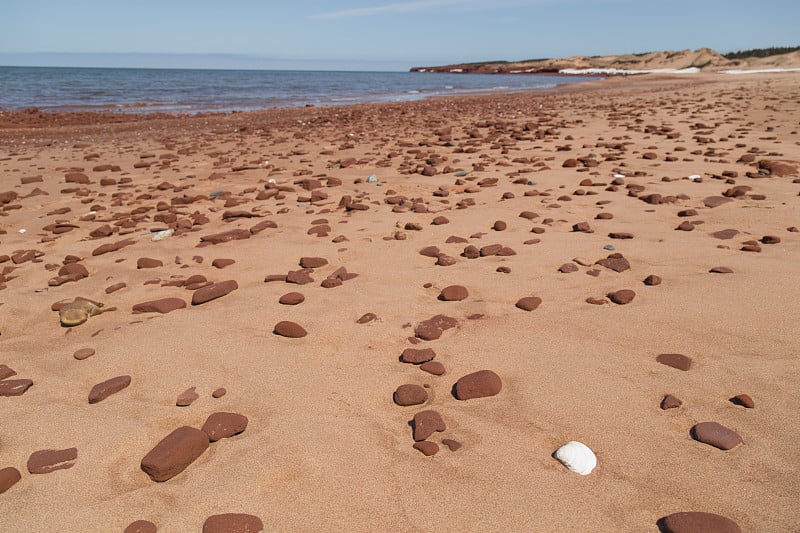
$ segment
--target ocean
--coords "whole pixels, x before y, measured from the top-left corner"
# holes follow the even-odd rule
[[[559,84],[580,82],[599,78],[586,76],[484,75],[444,73],[317,71],[239,70],[25,67],[0,67],[0,109],[17,110],[34,107],[44,111],[112,111],[138,113],[188,113],[246,111],[270,108],[353,104],[357,103],[410,101],[436,96],[450,96],[498,92],[514,92],[547,89]]]

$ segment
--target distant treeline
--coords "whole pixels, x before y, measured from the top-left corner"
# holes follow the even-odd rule
[[[727,54],[723,54],[724,57],[730,60],[753,58],[760,58],[789,53],[800,50],[800,46],[796,47],[775,47],[732,52]]]

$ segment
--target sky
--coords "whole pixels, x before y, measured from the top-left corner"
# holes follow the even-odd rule
[[[4,22],[0,37],[0,65],[331,70],[386,70],[405,71],[414,66],[427,66],[469,62],[615,54],[708,47],[723,53],[753,48],[800,45],[800,0],[376,0],[321,1],[313,0],[0,0],[0,17]]]

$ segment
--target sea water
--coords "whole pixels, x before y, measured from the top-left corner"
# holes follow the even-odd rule
[[[579,76],[505,75],[438,73],[323,71],[159,69],[116,68],[14,67],[0,67],[0,109],[13,110],[35,107],[45,111],[97,111],[190,113],[244,111],[281,107],[298,107],[308,105],[341,105],[372,102],[397,102],[415,100],[436,96],[450,96],[498,92],[515,92],[548,89],[560,84],[592,80],[598,77]]]

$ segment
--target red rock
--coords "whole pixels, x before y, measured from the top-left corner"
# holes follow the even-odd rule
[[[291,292],[281,296],[279,299],[279,303],[285,305],[296,305],[302,303],[305,299],[304,295],[298,292]]]
[[[650,274],[652,275],[648,275],[644,280],[643,283],[648,286],[656,286],[661,284],[662,282],[662,278],[656,275]]]
[[[593,231],[588,222],[579,222],[581,223],[577,223],[572,226],[572,231],[574,232],[578,232],[593,233]]]
[[[664,396],[661,402],[660,407],[662,410],[666,410],[676,408],[682,406],[682,401],[676,397],[670,394]]]
[[[445,374],[445,368],[443,364],[437,361],[429,361],[420,365],[420,369],[433,375],[439,376]]]
[[[462,301],[468,297],[468,290],[464,287],[460,285],[453,285],[443,288],[439,295],[438,299],[442,301]]]
[[[123,533],[157,533],[157,526],[153,523],[149,521],[145,520],[137,520],[126,527]]]
[[[363,315],[356,321],[359,324],[365,324],[378,319],[377,315],[373,313],[367,313]]]
[[[441,337],[443,331],[454,327],[457,325],[457,321],[453,318],[442,315],[437,315],[429,319],[424,321],[417,325],[415,329],[415,336],[425,341],[435,340]]]
[[[713,446],[722,450],[729,450],[741,444],[742,440],[738,433],[716,422],[702,422],[697,424],[692,428],[691,433],[693,438],[698,441]]]
[[[0,469],[0,495],[8,490],[21,479],[21,474],[17,468],[11,467],[8,467]]]
[[[124,389],[130,385],[131,381],[131,376],[127,375],[123,375],[104,381],[93,386],[88,397],[88,403],[93,404],[98,403],[110,396]]]
[[[213,284],[196,290],[192,296],[192,305],[199,305],[221,297],[226,295],[237,289],[238,289],[238,283],[234,280],[228,280],[226,281],[218,282]]]
[[[92,251],[92,256],[97,256],[102,255],[106,253],[117,251],[125,247],[132,245],[137,242],[131,239],[130,239],[126,239],[115,243],[110,243],[104,244]]]
[[[683,231],[692,231],[695,229],[695,225],[692,223],[688,221],[684,221],[679,224],[676,228],[676,230]]]
[[[65,183],[87,184],[91,183],[90,182],[89,177],[84,174],[75,172],[65,174]]]
[[[739,231],[734,229],[725,229],[712,233],[711,232],[711,236],[718,239],[725,240],[731,239],[740,233]]]
[[[436,355],[433,349],[429,348],[420,349],[406,348],[402,353],[400,357],[401,362],[413,364],[421,364],[432,360]]]
[[[17,374],[16,373],[13,369],[12,369],[6,365],[2,364],[1,366],[0,364],[0,380],[4,380]]]
[[[504,231],[507,229],[507,225],[505,221],[498,220],[493,224],[492,229],[496,231]]]
[[[0,382],[0,397],[19,396],[23,394],[33,385],[33,381],[29,379],[17,379],[13,380],[5,379]]]
[[[562,273],[571,273],[575,272],[579,270],[577,266],[578,265],[576,265],[572,263],[566,263],[560,266],[558,270],[558,271]]]
[[[215,398],[220,398],[226,395],[227,391],[225,388],[221,387],[212,392],[212,397]]]
[[[326,259],[319,257],[302,257],[299,262],[300,266],[303,268],[319,268],[324,266],[328,264],[328,261]]]
[[[427,257],[436,258],[441,253],[438,247],[434,246],[427,246],[420,250],[419,254]]]
[[[452,439],[444,439],[443,438],[442,443],[443,444],[449,448],[451,452],[455,452],[456,451],[462,447],[462,443]]]
[[[439,447],[436,443],[427,441],[415,442],[413,448],[421,452],[426,456],[430,456],[434,455],[439,452]]]
[[[493,244],[482,247],[479,251],[480,257],[485,257],[497,255],[503,248],[503,246],[499,244]]]
[[[134,314],[155,312],[163,314],[171,312],[175,310],[185,308],[187,305],[185,301],[179,298],[165,298],[161,299],[140,303],[133,306],[133,312]]]
[[[636,296],[634,291],[627,289],[621,290],[609,293],[606,296],[613,302],[619,305],[624,305],[630,303]]]
[[[286,277],[286,283],[289,283],[302,285],[314,282],[310,275],[310,271],[303,269],[304,270],[293,271],[289,271]]]
[[[267,219],[256,224],[249,229],[249,233],[253,235],[257,234],[261,232],[266,229],[274,229],[278,227],[276,223]]]
[[[126,287],[127,285],[126,283],[122,282],[118,283],[117,283],[110,286],[105,289],[106,294],[110,294],[119,290]]]
[[[612,239],[625,240],[633,239],[634,237],[635,236],[631,233],[619,232],[612,232],[607,235]]]
[[[27,468],[30,474],[46,474],[58,470],[71,468],[77,459],[77,448],[71,448],[62,450],[43,450],[37,451],[31,454],[27,462]]]
[[[678,370],[687,371],[691,368],[692,362],[691,358],[682,354],[661,354],[656,357],[656,361],[667,366],[678,369]]]
[[[155,268],[163,266],[163,262],[159,260],[151,258],[144,257],[137,260],[137,269],[144,269]]]
[[[763,236],[760,240],[762,244],[777,244],[781,242],[781,241],[780,237],[776,236],[766,235],[768,236]]]
[[[718,267],[714,267],[709,270],[710,273],[720,273],[724,274],[733,273],[733,270],[728,267],[720,266]]]
[[[160,482],[167,481],[181,472],[204,453],[209,445],[209,439],[206,433],[198,429],[187,426],[183,426],[178,428],[165,437],[150,450],[141,461],[141,468],[153,481]]]
[[[721,196],[710,196],[703,200],[704,205],[709,208],[714,208],[722,205],[729,202],[733,201],[732,199]]]
[[[427,392],[422,386],[411,384],[404,384],[397,388],[393,395],[393,400],[397,405],[404,406],[409,406],[422,404],[426,402],[428,398]]]
[[[413,428],[413,439],[418,442],[425,440],[437,431],[441,432],[446,430],[446,425],[438,412],[431,410],[426,410],[415,414],[412,424]]]
[[[604,298],[598,298],[590,297],[585,300],[585,302],[594,305],[600,305],[607,304],[610,302]]]
[[[307,332],[301,325],[288,321],[281,321],[276,324],[273,331],[274,334],[290,338],[301,338],[307,336]]]
[[[520,309],[526,311],[532,311],[538,308],[541,303],[542,303],[542,299],[538,297],[524,297],[516,302],[515,306]]]
[[[212,266],[219,269],[222,269],[233,264],[235,264],[235,260],[231,259],[229,259],[217,258],[212,261]]]
[[[205,522],[203,526],[202,533],[257,533],[264,530],[263,522],[256,516],[248,514],[234,513],[229,513],[210,516]]]
[[[626,258],[619,253],[613,253],[608,256],[595,262],[597,264],[614,271],[620,273],[630,269],[630,264]]]
[[[241,433],[245,430],[248,424],[248,418],[242,414],[223,412],[216,412],[209,416],[202,427],[202,431],[206,433],[209,439],[212,443],[224,438],[228,438]]]
[[[442,216],[436,216],[432,221],[432,225],[441,225],[448,224],[450,221],[446,217]]]
[[[703,512],[679,512],[667,516],[659,520],[660,529],[665,533],[742,533],[741,528],[732,520],[726,517],[715,514]]]
[[[768,171],[770,176],[776,176],[780,177],[798,175],[798,168],[785,161],[773,160],[759,160],[758,165],[759,169]]]
[[[224,232],[201,237],[201,242],[206,242],[212,244],[218,244],[228,242],[234,240],[242,240],[250,238],[252,234],[250,231],[242,229],[235,229]]]
[[[754,401],[749,395],[745,394],[740,394],[731,398],[730,401],[735,404],[749,409],[754,407]]]
[[[457,381],[455,385],[455,395],[457,399],[462,400],[493,396],[499,393],[502,387],[502,383],[500,377],[494,372],[490,370],[482,370],[464,376]]]
[[[199,394],[195,391],[196,387],[193,386],[183,392],[177,397],[176,402],[176,406],[181,407],[186,407],[191,405],[195,401],[199,398]]]

